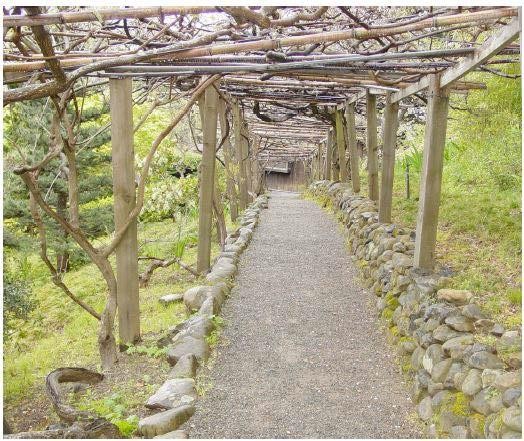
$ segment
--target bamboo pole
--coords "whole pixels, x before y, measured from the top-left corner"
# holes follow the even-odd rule
[[[359,40],[390,36],[432,27],[444,26],[465,23],[479,24],[507,17],[513,17],[518,15],[518,8],[512,8],[506,8],[445,16],[435,17],[418,22],[402,26],[380,29],[355,28],[350,30],[323,32],[313,34],[287,37],[276,39],[210,45],[182,50],[175,50],[154,56],[152,59],[156,61],[182,59],[237,53],[242,52],[276,50],[285,47],[334,42],[344,40]],[[83,57],[75,60],[64,60],[63,68],[81,66],[100,60],[92,57]],[[26,71],[38,70],[46,67],[45,62],[32,62],[28,63],[16,63]],[[314,61],[321,67],[326,64],[326,60]],[[4,64],[4,72],[6,72],[6,64]],[[23,71],[16,69],[12,71]]]
[[[120,8],[111,8],[105,9],[87,10],[76,12],[67,12],[48,14],[41,14],[32,16],[22,15],[3,16],[3,24],[4,28],[8,27],[46,25],[88,22],[101,22],[109,20],[134,19],[175,15],[199,14],[201,13],[216,12],[216,9],[212,7],[192,7],[170,6],[165,6],[161,7],[129,8],[124,9]]]
[[[345,109],[345,114],[347,126],[347,131],[348,147],[350,159],[350,167],[352,188],[355,193],[360,193],[359,157],[356,134],[355,113],[355,103],[347,103]]]
[[[132,90],[132,79],[114,79],[109,81],[110,89],[111,137],[113,172],[114,210],[115,231],[120,230],[126,223],[136,204],[133,137]],[[121,344],[128,345],[137,342],[140,338],[139,285],[138,260],[137,223],[134,217],[115,249],[116,259],[117,301],[119,328],[119,337]]]
[[[431,270],[434,265],[434,254],[436,243],[443,165],[443,161],[447,124],[448,105],[449,99],[447,90],[440,88],[440,79],[438,75],[430,76],[429,96],[424,143],[423,161],[420,185],[419,207],[418,211],[414,259],[414,266],[422,269]]]
[[[201,274],[207,272],[210,266],[213,203],[216,144],[217,122],[217,106],[218,96],[215,87],[211,86],[206,89],[203,104],[200,108],[205,110],[201,115],[203,134],[203,147],[202,158],[200,168],[199,213],[198,245],[197,256],[197,272]]]
[[[367,98],[366,103],[367,131],[367,143],[368,165],[368,178],[369,198],[374,201],[378,201],[379,197],[378,174],[378,157],[377,134],[377,120],[376,97],[368,91],[366,95]]]
[[[379,209],[379,222],[387,223],[391,223],[391,214],[392,202],[393,184],[395,161],[395,153],[398,124],[398,111],[399,107],[398,103],[391,103],[391,94],[387,94],[386,105],[384,112],[383,147],[382,162],[382,170]]]
[[[346,160],[346,146],[344,134],[344,129],[342,111],[337,109],[335,114],[336,116],[336,136],[337,142],[339,163],[340,177],[341,182],[348,182],[348,172]]]

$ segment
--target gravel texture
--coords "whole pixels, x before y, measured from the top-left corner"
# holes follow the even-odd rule
[[[268,210],[264,210],[252,241],[241,258],[236,284],[221,314],[226,321],[214,366],[208,373],[212,388],[198,400],[196,413],[186,425],[191,438],[420,438],[422,433],[414,415],[415,409],[409,398],[408,390],[383,333],[380,329],[374,311],[374,296],[359,285],[357,272],[344,245],[344,239],[336,222],[313,202],[302,200],[296,193],[272,192]]]

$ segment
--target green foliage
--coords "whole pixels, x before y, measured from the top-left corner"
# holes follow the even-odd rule
[[[12,275],[8,274],[4,274],[3,287],[3,321],[4,325],[3,332],[4,338],[7,339],[16,327],[16,321],[24,320],[27,319],[28,315],[35,307],[35,302],[31,291],[27,288],[26,283],[19,280],[14,279]]]
[[[126,353],[130,355],[136,354],[141,355],[145,355],[149,357],[155,358],[159,358],[165,356],[167,352],[167,348],[161,348],[154,346],[148,346],[140,345],[136,346],[132,345],[127,348]]]
[[[106,419],[117,426],[124,438],[131,438],[138,428],[139,419],[137,415],[132,415],[126,416],[128,412],[127,409],[128,404],[124,396],[119,393],[114,393],[108,397],[105,397],[101,399],[93,399],[91,394],[89,392],[79,401],[78,406],[80,410],[92,412]]]

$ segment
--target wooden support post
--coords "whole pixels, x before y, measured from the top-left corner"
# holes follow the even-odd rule
[[[114,212],[115,230],[119,230],[126,222],[136,203],[133,137],[132,90],[132,81],[130,77],[125,79],[110,79],[110,103],[112,158],[113,172]],[[116,260],[117,300],[120,344],[125,346],[137,342],[140,338],[139,288],[138,277],[138,258],[137,223],[135,218],[129,226],[115,250]]]
[[[252,161],[250,155],[250,142],[249,133],[247,128],[247,124],[243,121],[242,125],[243,131],[242,129],[243,137],[242,135],[243,144],[242,142],[243,159],[246,176],[247,198],[247,205],[251,202],[252,198],[251,195],[253,186],[252,173]]]
[[[377,202],[379,198],[378,173],[378,157],[377,134],[376,95],[371,94],[368,90],[367,95],[367,131],[368,177],[369,198]]]
[[[346,158],[346,146],[344,132],[343,115],[342,110],[337,109],[335,114],[336,116],[336,135],[338,152],[339,164],[340,178],[341,182],[348,182],[348,172]]]
[[[360,189],[359,162],[359,156],[357,144],[355,114],[355,104],[353,103],[346,104],[345,113],[347,128],[347,133],[348,147],[350,159],[350,165],[352,188],[355,193],[359,193]]]
[[[204,273],[209,270],[210,266],[212,223],[215,165],[217,122],[217,107],[218,95],[216,90],[212,85],[206,89],[204,96],[204,102],[200,108],[205,110],[201,116],[203,135],[203,147],[202,158],[200,168],[199,213],[198,245],[197,256],[197,273]]]
[[[233,120],[234,124],[235,146],[236,159],[238,163],[239,171],[238,179],[239,193],[239,209],[243,210],[247,207],[248,201],[247,178],[245,162],[246,157],[244,155],[244,144],[242,134],[242,125],[240,109],[238,101],[233,101]]]
[[[387,223],[391,223],[391,215],[393,184],[395,161],[395,153],[398,124],[398,103],[391,103],[391,92],[386,95],[386,105],[384,113],[382,169],[379,209],[379,222]]]
[[[321,181],[322,177],[322,143],[319,143],[318,145],[317,158],[317,171],[316,178]]]
[[[336,133],[334,129],[331,129],[331,137],[329,138],[330,144],[329,148],[331,149],[332,153],[331,173],[333,181],[339,181],[340,177],[339,170],[340,172],[339,165],[338,150],[336,142]]]
[[[253,142],[253,148],[252,171],[252,175],[253,181],[252,190],[255,195],[260,194],[261,190],[261,178],[260,165],[258,159],[258,153],[260,146],[261,138],[255,135]]]
[[[422,170],[420,186],[419,207],[418,211],[414,260],[415,267],[430,270],[434,265],[434,255],[436,240],[440,199],[444,151],[447,125],[448,103],[448,90],[440,88],[440,79],[437,73],[430,76],[429,95],[427,110]]]
[[[232,167],[233,151],[229,134],[223,142],[223,153],[226,177],[226,190],[228,195],[230,210],[230,215],[232,222],[236,221],[238,214],[238,206],[237,193],[234,179],[235,175]],[[219,99],[218,108],[219,106],[219,118],[222,138],[226,136],[228,124],[226,110],[226,104],[223,99]]]
[[[331,180],[331,164],[332,160],[331,143],[331,130],[328,130],[327,137],[327,138],[325,142],[325,147],[326,155],[325,153],[324,174],[324,179],[327,180]]]

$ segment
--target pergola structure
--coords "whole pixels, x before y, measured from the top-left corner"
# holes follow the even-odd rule
[[[315,177],[350,182],[354,191],[360,192],[358,138],[366,138],[369,197],[379,203],[379,222],[391,222],[392,185],[400,107],[426,106],[427,110],[424,154],[416,237],[415,266],[425,269],[433,267],[449,94],[484,88],[484,84],[463,79],[468,72],[479,70],[500,73],[496,66],[519,61],[520,47],[514,43],[521,31],[520,10],[514,7],[374,8],[352,7],[168,7],[98,9],[25,7],[4,9],[4,105],[48,96],[56,103],[57,115],[63,116],[64,103],[87,88],[110,87],[116,232],[110,246],[99,249],[86,242],[74,221],[79,202],[70,196],[70,219],[58,219],[41,198],[33,175],[51,157],[63,151],[63,144],[49,151],[40,164],[27,164],[17,170],[43,211],[55,218],[105,272],[110,271],[102,260],[116,250],[116,286],[121,341],[130,343],[139,337],[136,218],[142,206],[149,166],[158,146],[196,101],[200,107],[203,131],[203,147],[201,167],[198,272],[209,269],[213,207],[215,203],[215,157],[222,157],[227,171],[228,197],[233,215],[246,207],[253,194],[260,191],[261,171],[265,163],[298,160],[310,161]],[[182,112],[174,117],[152,146],[135,189],[132,106],[133,82],[141,83],[143,93],[162,89],[167,97],[187,100]],[[383,109],[382,144],[379,156],[379,109]],[[74,147],[69,150],[65,149],[70,164],[74,164]],[[361,115],[365,124],[359,123],[356,116]]]

